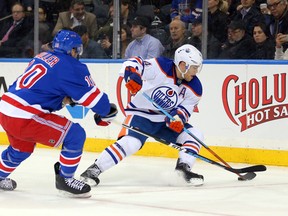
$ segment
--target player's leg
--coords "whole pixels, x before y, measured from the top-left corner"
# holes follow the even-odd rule
[[[33,151],[35,147],[35,142],[26,141],[18,139],[17,137],[19,134],[23,125],[22,119],[12,118],[4,115],[0,112],[0,122],[3,128],[6,132],[10,145],[2,152],[0,160],[0,189],[5,190],[14,190],[17,186],[16,182],[8,177],[22,162],[30,156]],[[12,133],[11,135],[10,130]]]
[[[141,134],[122,128],[119,134],[119,139],[114,143],[106,148],[99,156],[93,164],[84,171],[81,175],[81,179],[86,182],[90,184],[91,186],[95,186],[99,184],[99,180],[98,176],[105,171],[109,169],[117,164],[125,158],[137,152],[144,144],[147,138]],[[129,116],[125,119],[125,123],[132,125],[138,128],[141,121],[141,126],[145,125],[145,119],[138,116]]]
[[[20,164],[22,162],[26,159],[31,155],[31,153],[18,151],[20,150],[18,149],[14,149],[10,144],[7,149],[2,152],[0,160],[0,189],[5,190],[14,190],[17,186],[16,182],[12,179],[8,178],[8,177]]]
[[[74,178],[74,176],[82,155],[84,143],[86,138],[85,130],[78,124],[73,123],[64,139],[61,152],[59,161],[54,166],[55,171],[56,175],[56,188],[61,191],[69,194],[73,194],[77,197],[90,197],[90,191],[91,189],[89,185],[84,182],[78,180]]]
[[[56,177],[56,188],[62,192],[69,195],[76,197],[89,197],[91,196],[89,191],[91,190],[90,186],[81,181],[74,178],[74,175],[78,166],[80,162],[83,150],[84,143],[86,138],[86,134],[83,128],[78,124],[70,121],[64,117],[53,114],[43,114],[43,115],[35,117],[33,122],[34,132],[34,136],[37,141],[38,142],[51,147],[57,147],[63,142],[59,161],[54,166]]]
[[[184,131],[183,132],[179,134],[173,131],[168,128],[163,123],[162,129],[158,131],[155,135],[157,137],[163,138],[165,140],[169,142],[176,143],[178,144],[189,151],[192,151],[198,154],[198,153],[200,149],[201,145],[196,142],[191,136]],[[193,185],[202,185],[204,180],[203,176],[198,174],[194,173],[191,171],[194,164],[195,164],[196,158],[182,151],[179,151],[179,155],[176,166],[175,170],[182,176],[183,176],[185,180],[189,183]],[[191,126],[190,124],[186,124],[185,127],[201,140],[203,140],[203,134],[199,131]]]
[[[204,181],[204,177],[203,176],[198,174],[191,171],[196,161],[196,158],[182,151],[180,151],[175,170],[179,172],[184,177],[187,182],[192,184],[193,185],[197,186],[202,185]],[[181,144],[183,149],[184,148],[197,154],[198,154],[201,147],[201,145],[197,143],[197,141],[188,134],[187,133],[183,131],[176,139],[176,143]],[[188,128],[186,124],[186,126],[190,132],[191,131],[199,140],[203,141],[204,138],[202,133],[198,130],[192,127]]]

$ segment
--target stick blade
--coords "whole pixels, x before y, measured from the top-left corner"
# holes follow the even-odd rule
[[[262,165],[254,165],[256,166],[252,166],[247,168],[242,169],[242,171],[251,172],[259,172],[266,171],[267,170],[266,166]]]
[[[243,173],[256,172],[260,172],[265,171],[267,170],[266,166],[262,165],[256,165],[248,167],[237,169],[229,168],[229,167],[225,169],[229,169],[227,170],[238,173]]]
[[[245,181],[254,179],[256,176],[257,175],[253,172],[249,172],[244,175],[241,175],[241,177],[238,177],[238,180],[241,181]]]

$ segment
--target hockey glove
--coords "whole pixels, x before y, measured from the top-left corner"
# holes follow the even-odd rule
[[[63,99],[62,104],[62,108],[68,104],[73,107],[77,104],[77,103],[73,101],[71,97],[67,96]]]
[[[99,126],[106,126],[110,125],[112,120],[117,116],[118,111],[116,105],[112,103],[109,104],[111,105],[109,114],[105,115],[107,116],[101,117],[99,114],[95,113],[94,115],[94,119],[95,123]]]
[[[170,113],[174,120],[172,120],[168,117],[165,118],[166,126],[170,128],[172,130],[178,133],[179,133],[183,130],[184,126],[185,122],[186,124],[186,119],[183,112],[178,109],[173,109]]]
[[[131,94],[136,94],[142,87],[142,81],[141,76],[137,73],[137,69],[133,67],[129,66],[128,65],[125,69],[124,77],[126,82],[125,87],[129,90]]]

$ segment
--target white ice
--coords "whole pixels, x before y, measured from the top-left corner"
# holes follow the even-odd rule
[[[101,183],[96,187],[92,188],[92,197],[88,199],[81,199],[60,197],[55,187],[53,166],[59,156],[59,150],[51,149],[37,149],[32,156],[25,161],[9,176],[17,181],[18,186],[15,191],[0,191],[0,216],[82,216],[90,215],[101,216],[184,216],[266,216],[284,216],[288,215],[288,167],[267,166],[267,172],[258,172],[256,178],[250,181],[237,181],[238,176],[219,167],[200,161],[194,166],[194,171],[204,175],[205,181],[204,185],[200,187],[187,186],[174,173],[175,159],[133,156],[126,159],[101,175]],[[89,166],[93,163],[98,153],[84,152],[76,174],[76,178]],[[252,165],[250,164],[231,164],[232,168],[239,168]],[[0,146],[1,152],[6,146]]]

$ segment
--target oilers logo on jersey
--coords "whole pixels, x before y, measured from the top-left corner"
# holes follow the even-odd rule
[[[178,95],[176,91],[172,88],[167,86],[162,86],[158,87],[152,92],[151,97],[156,103],[164,109],[166,110],[170,110],[176,107],[178,102]]]

